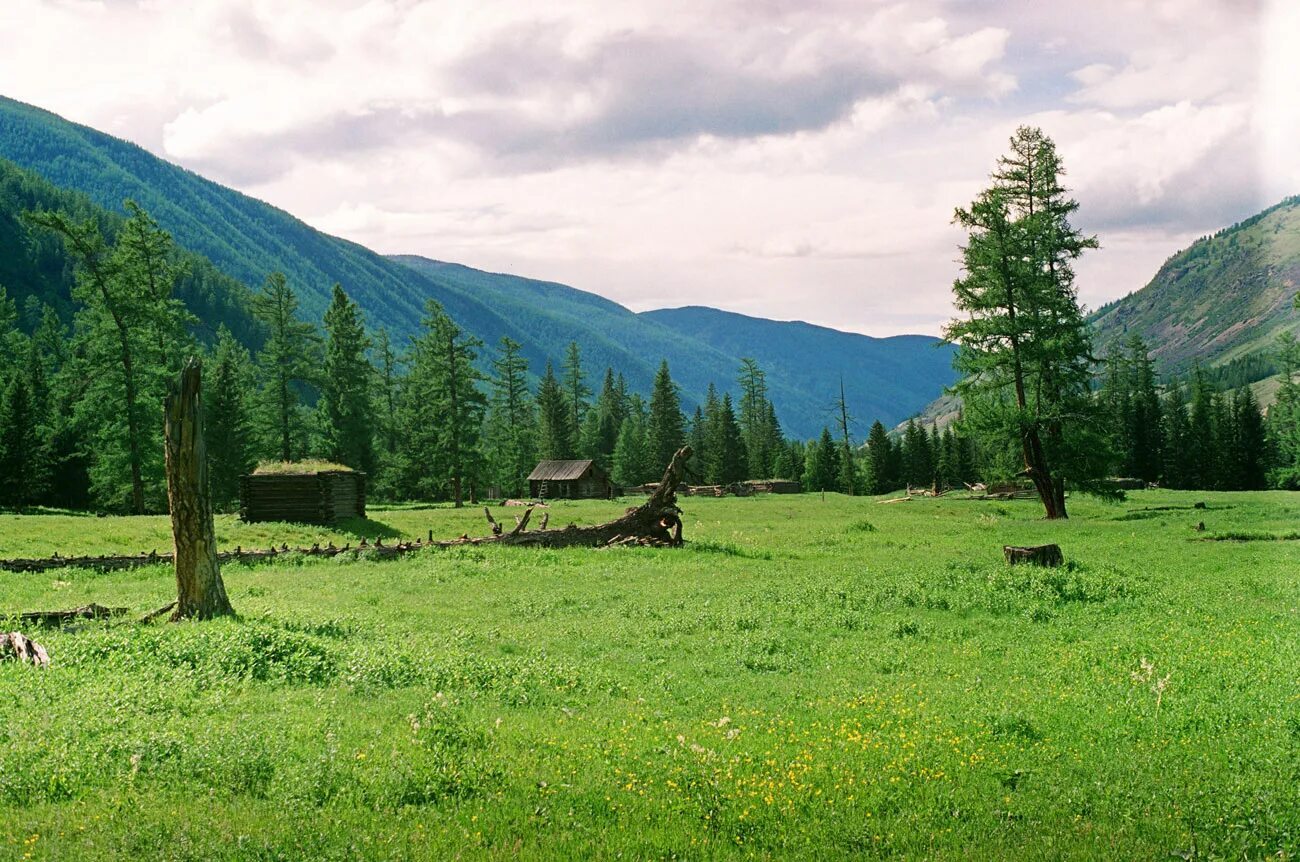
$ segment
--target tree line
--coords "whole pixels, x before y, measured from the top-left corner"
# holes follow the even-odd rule
[[[169,236],[143,209],[128,201],[126,223],[110,235],[97,220],[54,211],[33,211],[27,221],[60,238],[76,266],[70,327],[51,306],[30,299],[21,312],[0,286],[0,507],[47,506],[141,513],[165,508],[160,412],[167,384],[190,355],[205,355],[204,395],[211,489],[218,509],[237,503],[239,478],[262,460],[320,459],[365,471],[380,499],[465,500],[493,491],[514,496],[527,492],[525,478],[539,459],[591,458],[623,487],[657,480],[674,452],[688,441],[693,444],[692,481],[726,484],[749,478],[800,477],[803,447],[784,438],[759,364],[745,359],[735,378],[740,401],[711,385],[704,403],[688,418],[666,361],[661,363],[648,399],[630,390],[624,376],[606,368],[596,393],[576,342],[570,345],[558,371],[549,362],[534,392],[521,344],[503,337],[490,353],[432,300],[417,334],[404,346],[395,345],[384,328],[369,332],[357,305],[338,284],[320,325],[302,319],[296,293],[283,274],[273,272],[249,304],[260,330],[260,345],[251,351],[223,326],[208,345],[195,338],[197,320],[174,294],[187,266]]]

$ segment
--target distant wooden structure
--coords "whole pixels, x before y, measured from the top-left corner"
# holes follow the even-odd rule
[[[802,486],[800,481],[776,479],[750,480],[744,483],[752,489],[753,493],[796,494],[802,493]]]
[[[322,524],[332,524],[351,517],[365,518],[366,507],[366,474],[346,469],[303,473],[258,473],[242,476],[240,480],[241,519],[248,522],[277,521]]]
[[[609,499],[615,495],[615,488],[607,475],[591,460],[545,460],[540,462],[528,477],[530,496],[534,499]]]

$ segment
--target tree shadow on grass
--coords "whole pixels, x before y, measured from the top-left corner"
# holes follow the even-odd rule
[[[354,517],[340,520],[333,525],[333,530],[362,539],[373,540],[377,538],[389,539],[402,537],[402,532],[382,522],[373,520],[369,518]]]

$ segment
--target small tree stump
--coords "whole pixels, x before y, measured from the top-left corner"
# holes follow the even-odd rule
[[[1064,561],[1062,552],[1059,546],[1054,544],[1027,547],[1003,546],[1004,556],[1008,564],[1029,564],[1047,567],[1054,567],[1062,565]]]
[[[39,666],[49,666],[49,657],[45,649],[39,644],[19,632],[0,633],[0,661],[9,660],[14,660]]]

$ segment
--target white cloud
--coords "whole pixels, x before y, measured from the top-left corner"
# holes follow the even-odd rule
[[[797,3],[720,0],[488,2],[481,0],[204,0],[122,3],[9,0],[0,6],[0,76],[11,95],[141,143],[164,156],[282,206],[318,226],[387,252],[405,252],[572,283],[640,308],[697,302],[882,334],[936,330],[947,316],[959,236],[949,219],[980,187],[1016,124],[1039,123],[1056,138],[1081,203],[1078,223],[1102,234],[1103,247],[1080,266],[1081,292],[1094,305],[1140,286],[1180,243],[1259,208],[1299,179],[1288,66],[1300,41],[1293,33],[1259,45],[1260,3],[1225,0],[1095,0],[1089,3],[819,0]],[[1279,21],[1292,5],[1275,0],[1270,14]]]

